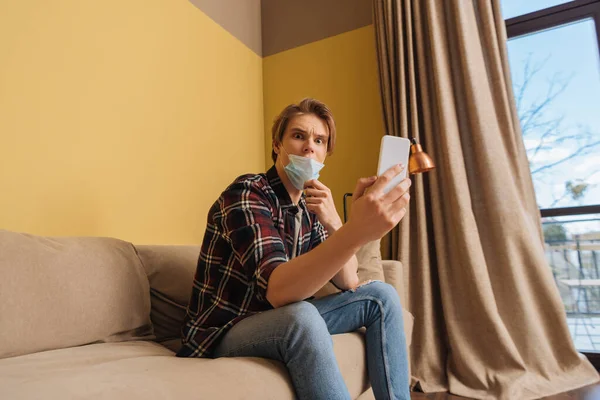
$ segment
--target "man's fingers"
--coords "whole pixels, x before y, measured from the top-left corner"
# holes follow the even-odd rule
[[[323,190],[327,190],[328,189],[327,186],[326,186],[318,180],[316,179],[311,179],[313,180],[306,181],[304,186],[305,188],[312,187]]]
[[[384,198],[387,202],[393,202],[397,200],[406,193],[408,192],[412,182],[409,178],[406,178],[402,181],[385,195]]]
[[[355,201],[359,198],[364,195],[365,190],[369,187],[373,185],[377,178],[376,176],[371,176],[373,177],[364,178],[360,178],[357,182],[355,189],[353,193],[353,201]]]
[[[314,197],[327,197],[327,192],[323,190],[317,189],[309,188],[304,190],[305,194],[307,198]]]
[[[318,197],[307,197],[305,200],[307,204],[319,204],[323,203],[323,199]]]
[[[398,164],[391,167],[378,177],[372,188],[373,191],[382,191],[392,179],[403,171],[405,167],[401,164]]]
[[[407,212],[407,208],[405,206],[398,211],[396,215],[397,221],[398,223],[403,219]]]
[[[410,199],[410,195],[407,191],[398,199],[392,203],[390,207],[391,211],[395,214],[401,212],[402,212],[403,209],[405,214],[406,212],[406,208],[408,207]],[[403,213],[402,216],[404,215]]]

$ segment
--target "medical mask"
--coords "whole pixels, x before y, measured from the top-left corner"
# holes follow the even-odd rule
[[[299,190],[304,190],[304,182],[314,179],[318,179],[320,171],[325,165],[311,158],[294,155],[289,155],[282,146],[283,151],[287,154],[290,162],[284,169],[293,186]]]

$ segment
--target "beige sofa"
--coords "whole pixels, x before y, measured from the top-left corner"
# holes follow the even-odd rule
[[[177,399],[293,399],[293,390],[283,363],[257,358],[188,359],[174,357],[174,352],[179,346],[179,329],[191,289],[199,248],[195,246],[136,246],[118,239],[89,237],[51,238],[0,230],[0,399]],[[352,398],[372,398],[366,373],[363,331],[333,336],[336,355]],[[401,263],[380,260],[377,243],[373,242],[359,252],[362,278],[382,278],[398,287],[403,298],[404,293],[397,277],[401,276]],[[410,343],[412,316],[405,311],[406,335]],[[318,295],[326,294],[332,289],[326,286]]]

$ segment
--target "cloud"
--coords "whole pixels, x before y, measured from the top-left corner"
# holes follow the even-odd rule
[[[591,153],[584,158],[578,160],[573,167],[573,176],[580,178],[584,178],[595,172],[596,172],[593,176],[588,179],[589,182],[600,182],[600,164],[597,159],[597,156],[593,156]]]
[[[539,151],[535,157],[532,161],[538,165],[542,165],[552,163],[558,161],[567,157],[573,153],[574,149],[562,147],[556,148],[549,150],[545,150]]]

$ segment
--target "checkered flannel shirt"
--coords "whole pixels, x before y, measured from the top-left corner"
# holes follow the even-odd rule
[[[177,355],[183,357],[209,357],[221,337],[234,325],[250,315],[273,308],[266,298],[267,285],[270,275],[277,266],[314,248],[327,238],[327,231],[313,213],[308,212],[303,194],[298,204],[294,206],[274,166],[266,174],[246,175],[237,178],[221,195],[209,210],[206,230],[200,253],[191,296],[182,330],[183,345]],[[302,220],[298,228],[297,220]]]

